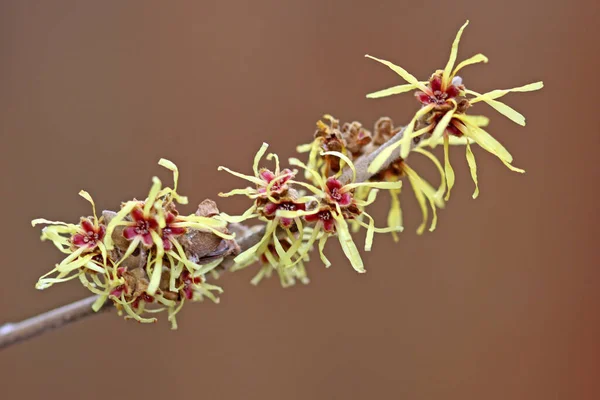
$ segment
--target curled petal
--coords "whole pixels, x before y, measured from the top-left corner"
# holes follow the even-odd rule
[[[485,55],[481,54],[477,54],[459,63],[452,73],[453,78],[462,68],[463,68],[469,65],[482,62],[487,64],[488,60],[488,59]]]
[[[266,152],[269,145],[266,143],[262,143],[261,147],[257,153],[256,154],[253,161],[253,171],[256,177],[257,175],[258,177],[259,169],[258,171],[258,166],[262,157],[265,153]]]
[[[423,91],[427,91],[427,86],[421,82],[411,74],[401,67],[394,64],[386,60],[379,59],[375,57],[369,55],[365,55],[365,57],[372,59],[381,63],[385,65],[391,69],[399,75],[406,81],[411,84]]]

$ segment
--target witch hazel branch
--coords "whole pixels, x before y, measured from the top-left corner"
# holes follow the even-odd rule
[[[376,234],[390,234],[399,241],[404,227],[401,197],[410,190],[417,199],[423,217],[416,233],[435,230],[438,220],[437,211],[445,207],[456,179],[450,160],[451,148],[463,148],[474,186],[473,199],[480,194],[474,150],[480,148],[494,155],[511,171],[525,172],[513,165],[513,158],[506,148],[488,132],[489,117],[472,113],[482,102],[520,126],[526,125],[523,115],[498,99],[509,93],[534,91],[543,88],[542,82],[482,93],[470,89],[459,73],[468,66],[489,61],[483,54],[477,54],[457,64],[458,46],[468,20],[458,31],[445,66],[422,81],[391,61],[367,56],[395,72],[403,81],[398,85],[368,94],[367,98],[379,98],[413,92],[418,107],[408,124],[397,127],[389,117],[381,117],[370,131],[357,121],[343,123],[329,114],[319,120],[312,141],[297,148],[303,159],[295,157],[283,161],[263,143],[245,172],[238,172],[221,165],[218,169],[240,178],[241,185],[218,197],[244,196],[248,201],[248,208],[240,214],[228,214],[220,211],[215,200],[203,200],[194,214],[182,215],[178,208],[190,202],[178,189],[179,170],[173,162],[162,158],[158,164],[172,172],[172,188],[154,177],[147,195],[141,199],[126,200],[112,211],[97,212],[93,197],[83,190],[79,194],[91,205],[91,215],[80,218],[78,224],[36,219],[32,225],[43,225],[41,240],[52,242],[65,257],[37,281],[36,289],[47,289],[56,284],[72,281],[78,282],[96,296],[88,305],[96,312],[112,303],[118,314],[142,323],[155,322],[160,314],[165,314],[173,329],[177,328],[177,316],[185,304],[206,299],[217,302],[223,291],[215,282],[219,275],[257,266],[252,285],[275,275],[284,287],[309,282],[308,271],[315,257],[328,268],[331,264],[325,253],[330,246],[339,246],[353,269],[360,274],[366,271],[360,251],[371,251]],[[439,181],[433,186],[406,162],[412,153],[429,159],[439,173]],[[380,206],[381,191],[391,198],[387,220],[377,225],[367,209]],[[366,232],[365,243],[356,243],[354,234],[363,228]],[[442,149],[441,161],[433,152],[439,145]]]

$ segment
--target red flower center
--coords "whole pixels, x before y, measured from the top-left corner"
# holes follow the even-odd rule
[[[323,221],[329,221],[332,217],[330,212],[328,211],[322,211],[318,213],[318,217]]]
[[[295,204],[290,202],[285,202],[287,203],[281,203],[278,208],[284,210],[291,211],[295,211],[297,208]]]
[[[78,247],[86,247],[92,249],[96,247],[98,243],[104,238],[105,231],[106,229],[104,225],[99,225],[97,228],[89,219],[82,219],[81,224],[82,230],[71,238],[73,244]]]
[[[330,196],[335,200],[338,202],[342,199],[342,194],[337,188],[333,188],[330,193]]]
[[[150,225],[148,221],[146,220],[140,220],[142,221],[137,221],[137,223],[135,227],[135,230],[138,235],[144,235],[149,233],[150,229]]]

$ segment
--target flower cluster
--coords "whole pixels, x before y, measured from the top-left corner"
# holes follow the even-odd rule
[[[304,264],[311,249],[317,242],[321,259],[326,266],[331,265],[323,251],[328,238],[337,237],[344,253],[356,271],[365,272],[363,261],[350,233],[348,220],[367,228],[365,251],[371,250],[374,232],[395,232],[403,229],[400,225],[376,228],[372,217],[365,211],[365,207],[374,202],[378,189],[399,190],[403,182],[355,182],[356,172],[352,160],[340,151],[325,151],[312,158],[313,162],[308,165],[295,158],[289,159],[290,166],[304,169],[307,182],[297,180],[298,171],[290,169],[281,170],[278,157],[274,154],[267,154],[267,160],[275,160],[274,172],[259,165],[268,145],[264,143],[254,158],[253,175],[245,175],[223,167],[218,168],[248,181],[256,186],[243,189],[235,189],[219,196],[245,195],[253,200],[252,206],[240,216],[223,216],[230,222],[238,222],[256,218],[266,222],[264,234],[257,244],[240,254],[234,259],[237,270],[262,259],[264,266],[255,279],[260,279],[270,268],[277,271],[285,286],[299,278],[304,281],[305,275]],[[344,167],[353,172],[350,182],[343,182],[340,177]],[[355,196],[358,189],[369,189],[367,198],[362,199]],[[340,134],[339,139],[340,150],[346,151],[345,139]],[[318,134],[315,140],[319,145],[327,145]],[[338,122],[330,116],[326,116],[333,127]],[[311,144],[307,148],[311,151],[318,147]],[[337,132],[328,128],[328,132],[335,136]],[[317,127],[325,129],[325,124],[320,122]],[[334,175],[327,175],[334,170],[338,170]],[[369,223],[363,223],[362,218],[367,218]]]
[[[469,114],[478,102],[486,103],[519,125],[525,125],[525,117],[498,99],[510,92],[524,92],[542,89],[543,83],[538,82],[511,89],[495,90],[482,94],[468,89],[458,74],[465,66],[489,61],[480,53],[455,65],[460,39],[468,21],[460,29],[452,46],[449,59],[444,69],[435,71],[429,79],[421,81],[402,68],[388,61],[366,56],[388,66],[408,83],[371,93],[366,97],[377,98],[413,91],[419,107],[407,126],[396,126],[389,117],[381,117],[370,131],[357,121],[343,123],[327,114],[318,123],[312,142],[297,147],[298,153],[307,153],[306,163],[294,157],[289,159],[287,168],[281,168],[279,156],[267,152],[269,146],[265,142],[254,156],[251,174],[243,174],[224,167],[217,168],[249,182],[248,186],[221,193],[220,197],[245,196],[251,205],[239,215],[221,214],[212,200],[204,200],[193,215],[180,215],[176,206],[186,204],[188,199],[177,192],[178,168],[171,162],[162,158],[158,163],[173,172],[174,188],[166,187],[155,177],[148,195],[142,200],[133,200],[122,203],[119,211],[104,211],[99,217],[91,196],[83,190],[79,194],[92,205],[92,215],[83,217],[75,224],[36,219],[32,225],[45,224],[41,239],[51,241],[66,257],[40,279],[35,287],[44,289],[56,283],[77,279],[99,298],[93,307],[97,311],[108,299],[114,303],[118,311],[140,322],[153,322],[157,319],[146,315],[166,310],[172,325],[176,329],[176,315],[186,301],[197,301],[207,297],[217,303],[221,288],[207,282],[207,274],[217,275],[217,268],[237,271],[259,262],[260,269],[251,282],[256,285],[264,278],[277,274],[283,287],[308,282],[306,267],[312,249],[317,248],[321,260],[328,268],[331,264],[325,255],[325,246],[334,237],[356,272],[365,272],[365,266],[352,234],[362,228],[366,228],[365,251],[371,251],[375,233],[391,233],[396,241],[404,227],[400,198],[405,177],[421,209],[422,221],[416,230],[418,234],[437,228],[437,210],[445,207],[456,178],[449,159],[449,145],[466,146],[466,158],[475,187],[474,198],[479,194],[476,163],[471,145],[477,145],[497,156],[511,171],[524,172],[512,165],[513,158],[507,150],[484,129],[490,123],[487,117]],[[410,153],[419,154],[431,162],[439,174],[439,186],[431,185],[406,162]],[[389,191],[391,200],[386,226],[378,229],[367,208],[375,202],[380,190]],[[443,143],[443,163],[430,151]],[[249,220],[261,221],[262,225],[247,227],[240,223]],[[238,243],[230,230],[243,236]],[[263,165],[265,159],[273,164],[268,168]]]
[[[174,188],[163,187],[159,179],[155,177],[150,192],[144,200],[133,200],[123,203],[119,212],[105,211],[98,217],[93,199],[87,192],[81,190],[80,195],[91,203],[93,216],[82,217],[78,225],[41,219],[32,220],[33,225],[46,224],[42,231],[42,240],[50,240],[66,256],[53,270],[41,277],[36,285],[37,289],[45,289],[56,283],[77,279],[89,290],[99,296],[93,307],[97,310],[109,299],[113,301],[119,311],[140,322],[154,322],[156,318],[145,317],[145,313],[154,313],[166,310],[173,327],[176,327],[176,316],[186,300],[196,301],[206,297],[218,302],[215,293],[220,293],[222,289],[206,282],[206,274],[218,266],[225,256],[239,251],[227,229],[227,223],[218,217],[219,213],[214,202],[205,199],[195,214],[184,216],[179,214],[175,203],[187,205],[187,198],[177,194],[178,168],[171,162],[162,158],[158,164],[172,171],[174,178]]]

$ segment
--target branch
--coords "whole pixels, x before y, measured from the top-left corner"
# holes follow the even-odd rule
[[[0,350],[12,345],[80,320],[88,316],[97,314],[110,309],[113,304],[106,302],[98,312],[94,312],[91,307],[98,296],[91,296],[86,298],[41,314],[17,323],[6,323],[0,327]],[[356,177],[356,182],[363,182],[369,180],[373,174],[368,173],[368,168],[377,155],[386,148],[398,142],[404,135],[404,128],[373,152],[360,157],[355,161]],[[230,224],[231,229],[237,232],[240,238],[237,243],[243,251],[255,245],[264,234],[264,226],[247,227],[240,224]],[[352,178],[352,172],[349,167],[345,167],[339,179],[343,182],[350,182]],[[382,166],[382,170],[386,168],[399,157],[396,151]],[[233,265],[233,257],[227,257],[221,264],[222,268],[226,269]]]
[[[92,309],[92,305],[98,296],[91,296],[89,297],[38,315],[17,323],[6,323],[0,327],[0,350],[25,340],[64,326],[70,323],[77,321],[95,313]],[[111,303],[106,302],[98,312],[107,310],[111,307]]]

